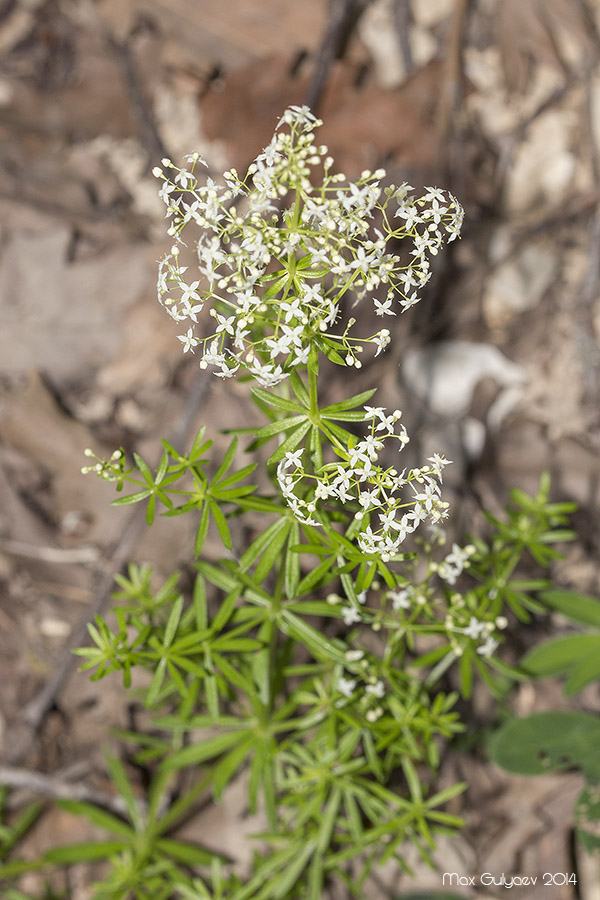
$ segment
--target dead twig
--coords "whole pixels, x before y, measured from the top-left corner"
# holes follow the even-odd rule
[[[127,814],[126,805],[121,797],[112,795],[92,788],[82,783],[71,783],[63,778],[22,768],[7,766],[0,766],[0,784],[11,788],[24,789],[56,799],[83,801],[93,803],[120,815]]]
[[[392,9],[395,28],[406,77],[408,77],[414,70],[414,62],[410,40],[410,28],[412,21],[412,15],[411,11],[410,0],[394,0]]]
[[[329,17],[322,41],[317,55],[313,77],[306,94],[304,102],[312,111],[316,112],[323,94],[330,69],[335,59],[341,57],[350,35],[362,14],[371,0],[332,0]]]
[[[78,661],[72,651],[86,642],[88,638],[87,624],[104,610],[114,587],[114,574],[121,572],[129,561],[145,525],[145,513],[142,506],[136,506],[125,524],[113,552],[107,560],[104,568],[105,572],[94,594],[92,602],[79,622],[75,627],[61,659],[50,678],[35,697],[26,705],[22,713],[22,720],[28,727],[29,734],[23,736],[11,754],[11,762],[16,763],[26,754],[32,735],[38,732],[46,715],[55,704]],[[208,389],[208,378],[198,375],[188,395],[180,417],[173,430],[171,437],[171,444],[182,446],[188,442],[194,424],[195,418]]]
[[[587,268],[577,294],[576,311],[577,315],[576,334],[576,342],[578,346],[578,358],[581,363],[583,387],[583,403],[590,408],[597,409],[597,400],[600,389],[600,346],[595,334],[594,319],[594,301],[600,290],[600,202],[596,208],[591,224]],[[592,172],[596,189],[600,188],[600,149],[595,139],[594,114],[592,98],[592,67],[588,61],[585,76],[586,121],[590,151],[590,159]]]
[[[112,49],[119,64],[132,106],[140,127],[142,141],[149,154],[148,171],[161,159],[169,156],[161,137],[153,111],[140,82],[127,42],[120,42],[112,36],[108,36],[107,40]]]
[[[454,129],[454,124],[461,99],[464,78],[463,53],[464,35],[467,16],[471,0],[456,0],[445,62],[440,100],[437,112],[436,135],[437,150],[436,155],[437,169],[442,175],[447,167],[449,156],[449,146]]]
[[[94,562],[98,561],[100,555],[97,549],[92,547],[70,548],[65,548],[42,546],[14,540],[0,540],[0,551],[16,556],[57,564],[78,564]]]

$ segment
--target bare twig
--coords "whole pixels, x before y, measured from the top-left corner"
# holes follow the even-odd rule
[[[41,546],[25,542],[6,539],[8,540],[0,540],[0,551],[13,555],[50,563],[63,564],[73,564],[94,562],[99,559],[99,553],[97,549],[92,547],[68,548]]]
[[[393,6],[392,8],[395,27],[406,76],[410,75],[414,69],[414,62],[410,40],[410,27],[412,19],[410,0],[393,0]]]
[[[322,41],[317,56],[314,74],[305,97],[305,104],[316,112],[323,94],[330,69],[335,59],[342,55],[343,50],[351,32],[371,0],[332,0],[330,7],[330,14]]]
[[[162,140],[151,105],[146,96],[139,79],[127,42],[120,42],[110,35],[107,39],[113,51],[120,66],[131,103],[135,114],[139,122],[142,141],[149,154],[149,169],[159,160],[169,155]]]
[[[594,321],[594,301],[600,290],[600,205],[598,203],[591,223],[587,269],[577,294],[577,318],[576,341],[578,345],[578,358],[582,365],[583,395],[584,402],[591,408],[596,408],[598,395],[600,391],[600,346],[595,334]],[[600,188],[600,148],[597,143],[592,96],[592,67],[588,60],[585,81],[586,119],[592,172],[596,189]]]
[[[470,0],[455,0],[455,7],[444,68],[442,90],[437,115],[437,167],[440,172],[446,167],[448,158],[448,149],[453,130],[453,125],[460,102],[464,77],[463,68],[463,47],[465,26]]]
[[[33,733],[38,731],[46,715],[56,702],[77,663],[77,659],[72,652],[74,648],[85,643],[88,637],[87,624],[104,610],[114,586],[114,575],[122,571],[131,556],[145,525],[145,514],[142,506],[136,506],[126,523],[114,550],[106,563],[105,572],[94,594],[93,601],[86,610],[85,614],[73,630],[68,644],[58,665],[49,679],[36,696],[27,704],[22,713],[22,719]],[[208,379],[199,373],[187,397],[184,408],[171,436],[171,443],[181,446],[187,443],[193,427],[195,417],[208,389]],[[13,748],[11,759],[13,763],[22,759],[27,749],[27,738]]]
[[[93,803],[120,815],[127,813],[126,806],[122,798],[89,787],[82,783],[71,783],[63,778],[21,768],[6,766],[0,766],[0,784],[13,788],[30,790],[38,794],[58,799],[84,801]]]

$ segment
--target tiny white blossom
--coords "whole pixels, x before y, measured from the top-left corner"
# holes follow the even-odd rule
[[[361,621],[361,617],[359,612],[356,607],[350,606],[342,607],[341,612],[344,624],[348,626],[357,622]]]
[[[356,687],[356,681],[352,679],[347,679],[343,677],[339,677],[337,683],[337,688],[339,692],[343,694],[347,699],[351,698]]]

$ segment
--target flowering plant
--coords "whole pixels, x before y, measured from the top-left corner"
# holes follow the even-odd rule
[[[531,593],[547,582],[524,582],[515,573],[525,550],[547,565],[554,529],[567,509],[548,502],[547,483],[535,499],[516,494],[506,522],[495,520],[491,544],[479,540],[444,551],[442,479],[447,460],[437,453],[421,465],[401,467],[397,460],[409,440],[399,412],[370,405],[373,389],[322,407],[319,400],[320,361],[360,368],[363,352],[382,353],[392,337],[386,328],[367,337],[355,336],[347,308],[373,296],[374,313],[381,318],[412,307],[430,276],[430,257],[458,236],[463,213],[457,199],[433,187],[416,199],[409,185],[380,187],[384,171],[364,172],[354,184],[335,173],[327,148],[314,143],[319,122],[308,109],[293,107],[284,114],[271,142],[242,179],[232,169],[221,184],[197,180],[198,154],[182,169],[165,159],[159,171],[174,246],[159,265],[159,302],[188,329],[180,337],[185,353],[199,351],[200,367],[226,379],[238,375],[254,380],[250,395],[267,421],[259,429],[239,429],[220,464],[214,468],[204,427],[187,455],[163,440],[164,453],[155,471],[136,453],[131,465],[122,450],[85,468],[132,490],[116,504],[146,502],[149,524],[160,504],[167,515],[198,514],[193,589],[189,598],[178,589],[178,574],[153,590],[150,570],[133,566],[119,582],[116,629],[100,618],[90,630],[94,646],[78,650],[97,679],[120,670],[127,686],[134,666],[152,673],[143,700],[154,716],[152,735],[126,734],[138,746],[137,757],[155,769],[146,811],[142,811],[118,762],[109,763],[133,824],[118,826],[119,841],[110,843],[114,871],[98,889],[98,897],[320,900],[337,880],[357,898],[374,864],[396,858],[404,869],[407,840],[430,862],[435,832],[459,826],[460,819],[442,808],[464,785],[434,789],[441,742],[460,731],[453,682],[468,697],[475,672],[497,693],[516,671],[495,657],[509,610],[523,619],[538,605]],[[216,799],[243,770],[247,776],[248,807],[265,821],[249,873],[228,868],[223,854],[164,836],[207,786]],[[268,491],[248,482],[257,463],[236,467],[238,439],[251,433],[250,452],[273,440],[277,444],[267,461]],[[202,551],[211,528],[225,548],[222,558],[207,560]],[[182,262],[187,234],[196,228],[194,274]],[[240,516],[250,512],[254,539],[241,547]],[[88,805],[71,803],[69,808],[109,827]],[[187,793],[178,797],[183,773],[188,771]]]

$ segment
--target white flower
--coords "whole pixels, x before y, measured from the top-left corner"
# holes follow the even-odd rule
[[[374,298],[374,304],[377,316],[390,315],[395,316],[396,314],[392,309],[392,298],[388,297],[383,303],[376,298]]]
[[[412,586],[398,591],[391,591],[389,595],[392,601],[392,606],[394,610],[403,609],[409,609],[411,605],[411,599],[414,593]]]
[[[361,616],[359,610],[355,607],[350,606],[346,607],[342,607],[341,612],[344,624],[348,626],[357,622],[361,621]]]
[[[383,350],[387,347],[391,340],[390,333],[388,329],[383,329],[373,337],[373,342],[377,345],[377,350],[374,356],[378,356],[382,350]]]
[[[385,687],[383,681],[379,680],[374,684],[370,684],[366,686],[366,692],[380,699],[384,697],[385,691]]]
[[[293,451],[287,451],[284,457],[283,464],[284,468],[288,468],[293,465],[296,468],[302,468],[302,462],[303,450],[297,450]]]
[[[354,691],[356,687],[356,681],[352,679],[347,679],[343,677],[339,677],[337,683],[337,688],[339,692],[343,694],[347,699],[351,698]]]
[[[193,329],[190,327],[185,335],[177,335],[178,339],[183,343],[183,351],[186,352],[193,349],[200,341],[195,337],[193,333]]]
[[[491,635],[486,638],[485,643],[478,647],[476,652],[480,655],[487,658],[491,657],[497,648],[499,643]]]
[[[457,628],[456,631],[463,633],[474,640],[479,638],[486,630],[486,623],[479,621],[476,617],[471,617],[468,627],[462,628]]]

